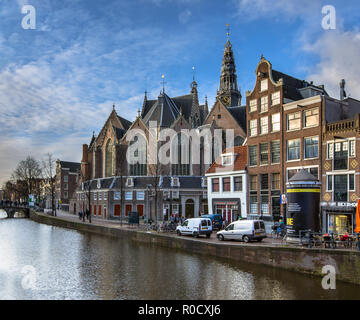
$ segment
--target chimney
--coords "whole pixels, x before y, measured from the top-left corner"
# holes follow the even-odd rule
[[[345,85],[346,83],[344,79],[342,79],[340,83],[340,100],[344,100],[345,96],[346,98]]]

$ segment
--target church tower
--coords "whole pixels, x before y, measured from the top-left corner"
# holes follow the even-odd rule
[[[220,82],[220,88],[217,92],[217,97],[226,107],[241,106],[241,94],[239,90],[238,91],[236,69],[234,55],[231,43],[229,39],[229,30],[228,28],[227,37],[227,41],[225,45],[221,71]]]

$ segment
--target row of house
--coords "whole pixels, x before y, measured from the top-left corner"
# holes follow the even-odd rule
[[[255,218],[262,217],[266,222],[271,223],[286,215],[286,182],[300,169],[306,169],[322,183],[321,208],[323,231],[350,231],[354,224],[355,205],[360,193],[359,168],[359,125],[360,101],[346,97],[344,81],[340,85],[340,99],[330,97],[323,86],[295,78],[286,74],[272,69],[271,63],[262,56],[255,70],[254,90],[246,92],[246,103],[241,105],[242,96],[237,84],[235,61],[231,43],[228,39],[225,45],[220,78],[220,85],[214,106],[209,110],[206,97],[204,105],[199,103],[197,84],[194,78],[190,86],[190,94],[171,98],[162,90],[157,100],[149,100],[145,91],[143,106],[133,123],[119,116],[114,108],[97,136],[93,135],[89,144],[84,145],[77,190],[69,194],[68,208],[72,213],[89,209],[94,216],[105,219],[117,219],[128,216],[131,211],[138,211],[141,216],[158,220],[167,219],[174,215],[188,217],[196,217],[204,213],[219,213],[229,222],[240,217]],[[154,144],[159,149],[168,146],[169,163],[153,161],[150,150]],[[188,135],[189,130],[201,137],[200,144],[193,150],[194,136]],[[163,131],[171,129],[176,133],[174,137],[162,137]],[[207,141],[201,139],[205,132],[210,132],[212,139]],[[129,163],[126,157],[130,152],[136,161]],[[232,140],[227,139],[226,130],[232,130]],[[205,153],[210,144],[211,156]],[[220,137],[215,135],[219,129],[222,133]],[[195,153],[199,161],[192,161]]]

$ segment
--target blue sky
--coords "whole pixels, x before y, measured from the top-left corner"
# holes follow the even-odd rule
[[[0,0],[0,183],[7,179],[18,162],[30,154],[40,160],[50,151],[57,158],[70,161],[80,161],[82,144],[89,142],[93,131],[98,132],[111,111],[114,102],[118,114],[130,120],[134,119],[142,103],[145,89],[150,98],[156,98],[161,90],[161,74],[166,75],[166,90],[169,95],[188,94],[192,78],[192,66],[195,66],[200,102],[207,96],[211,107],[214,101],[219,81],[222,55],[226,37],[226,23],[231,25],[231,39],[235,53],[239,85],[245,102],[245,91],[253,88],[255,69],[262,53],[272,63],[273,68],[299,78],[325,85],[329,93],[338,98],[338,82],[344,77],[347,81],[347,91],[353,98],[360,98],[360,67],[359,63],[360,45],[360,5],[359,1],[283,0],[132,0],[125,1],[114,0]],[[320,24],[324,16],[321,12],[322,6],[331,4],[336,8],[336,30],[324,30]],[[36,8],[36,30],[24,30],[20,24],[24,16],[21,12],[22,6],[28,4]]]

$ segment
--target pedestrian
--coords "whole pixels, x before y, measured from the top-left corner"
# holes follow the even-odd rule
[[[86,209],[86,216],[87,220],[89,220],[89,216],[90,212],[89,214],[89,209]]]
[[[78,212],[79,218],[80,221],[82,217],[82,212],[80,211]]]

